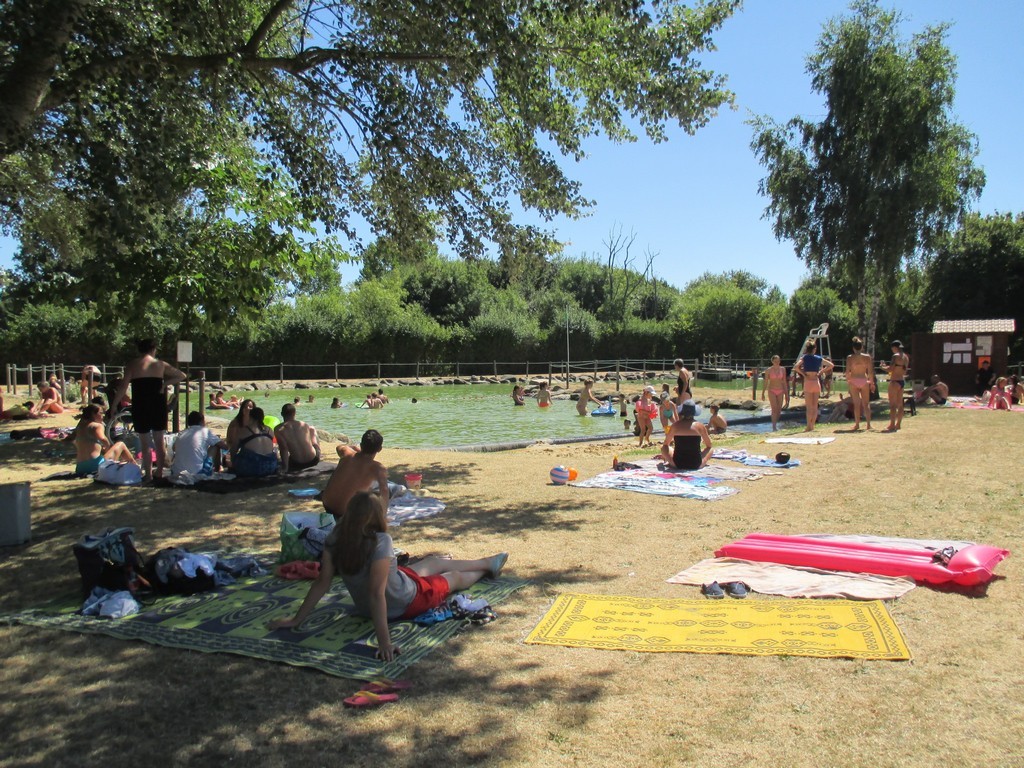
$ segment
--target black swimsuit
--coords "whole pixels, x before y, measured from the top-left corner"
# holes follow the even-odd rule
[[[163,377],[141,377],[131,380],[132,401],[131,408],[134,430],[138,433],[147,433],[153,431],[166,431],[168,410]]]
[[[701,435],[676,435],[674,439],[673,464],[679,469],[696,469],[700,468],[702,461],[700,446],[701,446]]]

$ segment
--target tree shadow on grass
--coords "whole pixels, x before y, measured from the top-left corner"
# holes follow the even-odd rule
[[[594,674],[567,687],[539,661],[500,657],[490,668],[456,663],[462,647],[477,640],[472,631],[454,637],[414,678],[414,688],[401,694],[402,702],[370,712],[343,710],[341,699],[359,690],[359,683],[299,668],[218,654],[199,654],[100,637],[30,630],[0,630],[15,663],[2,672],[6,692],[0,711],[7,757],[37,764],[123,764],[129,756],[158,755],[161,764],[206,764],[230,760],[262,765],[338,764],[445,765],[477,764],[515,753],[520,735],[505,724],[536,708],[551,721],[552,732],[585,726],[594,703],[603,695],[602,674]],[[39,685],[39,666],[44,659],[48,684]],[[427,717],[448,710],[457,717]]]

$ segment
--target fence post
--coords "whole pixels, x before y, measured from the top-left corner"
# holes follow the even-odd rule
[[[528,382],[529,380],[529,360],[526,361],[526,367],[525,378]]]
[[[378,382],[380,381],[381,377],[381,364],[379,360],[377,363],[377,378]]]
[[[198,371],[199,380],[198,378],[199,388],[198,392],[199,404],[199,411],[205,418],[206,400],[205,390],[206,386],[205,371]],[[221,365],[221,370],[224,368]]]
[[[180,382],[176,382],[173,386],[172,424],[172,432],[177,434],[180,430]]]
[[[282,362],[283,363],[279,363],[279,383],[283,384],[284,374],[284,363]]]
[[[26,369],[26,380],[28,391],[28,396],[31,397],[32,393],[32,377],[33,365],[29,363]]]
[[[497,360],[493,361],[493,366],[494,376],[497,377],[498,373],[497,364]]]
[[[5,364],[5,391],[9,393],[11,392],[11,364]]]
[[[224,368],[223,363],[219,367],[219,373],[218,382],[220,387],[223,388]]]
[[[548,365],[548,387],[550,391],[552,384],[552,380],[553,376],[552,371],[552,364],[549,360]]]
[[[616,392],[620,391],[621,378],[620,373],[620,361],[616,359]]]
[[[334,361],[334,378],[336,383],[340,382],[339,381],[338,367],[338,363]]]
[[[460,365],[459,361],[456,361],[456,378],[461,378],[460,373]]]
[[[415,379],[418,381],[420,378],[420,363],[417,359],[415,371]]]

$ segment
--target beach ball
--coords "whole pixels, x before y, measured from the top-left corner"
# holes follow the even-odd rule
[[[272,430],[282,423],[279,418],[269,415],[265,415],[263,420],[263,424],[267,427]]]
[[[570,472],[565,466],[557,466],[550,470],[550,478],[552,483],[556,485],[564,485],[570,480]]]
[[[578,471],[574,468],[568,468],[568,474],[569,472],[568,480],[571,482],[576,480],[578,476]]]

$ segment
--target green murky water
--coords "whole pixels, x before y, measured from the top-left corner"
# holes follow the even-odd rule
[[[298,418],[326,431],[345,434],[356,440],[366,429],[377,429],[385,437],[385,446],[407,448],[461,447],[553,439],[584,439],[607,435],[626,436],[622,417],[579,417],[573,401],[556,399],[549,408],[539,408],[534,400],[528,398],[524,407],[513,406],[510,385],[475,384],[452,386],[393,387],[385,390],[392,401],[380,410],[358,408],[370,388],[286,390],[252,393],[236,392],[240,398],[255,394],[254,400],[268,415],[279,416],[281,406],[299,396]],[[743,411],[725,412],[729,420],[757,415]],[[208,416],[231,419],[233,411],[209,411]],[[334,397],[340,398],[345,407],[332,409],[330,405]],[[744,425],[746,430],[762,431],[763,424]],[[699,417],[706,422],[707,411]],[[192,408],[197,407],[193,395]],[[307,402],[311,394],[315,401]]]

